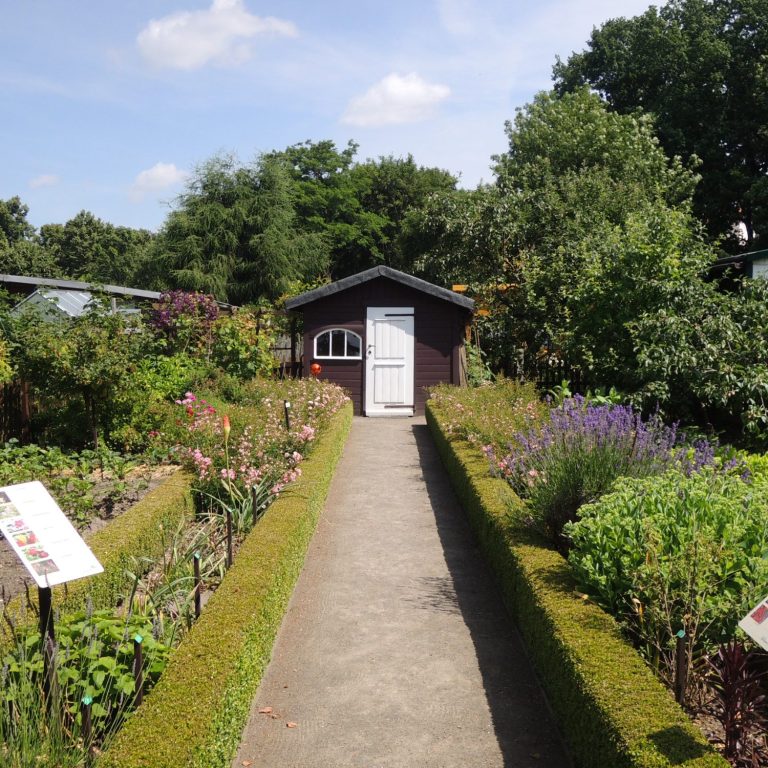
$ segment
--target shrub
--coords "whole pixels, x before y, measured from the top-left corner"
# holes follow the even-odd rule
[[[681,629],[687,632],[692,648],[710,648],[733,637],[737,622],[768,589],[768,480],[760,479],[747,483],[738,474],[717,472],[711,469],[689,475],[675,469],[655,478],[623,478],[616,482],[613,491],[595,503],[581,507],[579,520],[564,527],[572,543],[569,559],[583,588],[630,629],[643,653],[662,674],[672,672],[675,634]]]
[[[270,313],[248,308],[242,308],[230,316],[221,318],[214,327],[211,354],[213,361],[225,372],[241,379],[250,379],[257,375],[270,376],[277,364],[273,351],[277,337],[277,330],[274,316]]]
[[[539,536],[511,522],[508,510],[522,504],[508,484],[489,476],[480,452],[467,443],[448,436],[444,425],[453,418],[427,403],[427,419],[439,451],[482,548],[496,574],[506,602],[514,616],[559,723],[571,747],[575,763],[586,768],[666,768],[672,766],[691,768],[727,768],[727,763],[717,755],[622,636],[616,622],[592,601],[581,599],[571,570],[559,553],[544,546]]]
[[[644,421],[640,415],[628,406],[588,405],[582,397],[576,396],[550,411],[549,423],[517,437],[517,444],[508,455],[498,459],[492,446],[485,446],[494,470],[506,478],[518,494],[528,499],[531,522],[538,527],[561,549],[567,545],[561,534],[564,523],[576,519],[577,510],[584,504],[595,500],[609,489],[619,476],[639,477],[658,474],[682,461],[691,469],[714,460],[714,452],[705,440],[697,444],[692,453],[673,451],[677,442],[676,428],[665,426],[657,416]]]
[[[171,290],[161,294],[158,307],[152,312],[150,324],[158,336],[165,341],[170,352],[183,352],[203,348],[210,346],[212,327],[219,315],[218,305],[213,297],[199,292],[188,292],[180,290]]]
[[[510,379],[499,378],[495,383],[471,388],[459,388],[447,385],[439,385],[429,390],[433,405],[446,414],[446,429],[452,435],[477,445],[492,444],[498,452],[509,446],[511,436],[530,429],[543,418],[547,410],[534,385],[530,383],[522,384]]]

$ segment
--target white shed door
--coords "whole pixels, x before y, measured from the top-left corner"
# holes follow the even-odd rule
[[[366,367],[365,412],[367,416],[414,415],[414,307],[368,307],[367,312],[366,335]]]

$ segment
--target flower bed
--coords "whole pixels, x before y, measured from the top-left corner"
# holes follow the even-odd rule
[[[143,616],[150,621],[153,634],[167,645],[185,635],[194,618],[190,607],[194,596],[217,586],[238,545],[275,498],[300,476],[304,456],[296,448],[308,449],[325,429],[339,435],[337,413],[347,400],[339,389],[316,382],[294,382],[287,385],[260,381],[246,389],[239,404],[217,403],[227,409],[219,414],[215,406],[190,393],[175,404],[180,416],[171,418],[164,433],[156,435],[158,447],[165,440],[174,447],[174,455],[195,472],[181,475],[184,499],[191,493],[197,512],[182,528],[154,518],[154,528],[141,530],[155,541],[153,550],[118,551],[100,593],[96,579],[84,582],[71,601],[65,589],[64,603],[68,606],[97,603],[122,604],[121,617],[127,628],[130,617]],[[96,737],[98,743],[109,734],[109,729],[118,726],[133,698],[119,690],[119,708],[112,699],[93,699],[94,712],[111,711],[119,712]],[[203,569],[200,586],[194,588],[193,561],[208,552],[218,574],[210,581],[208,569]],[[75,754],[82,751],[86,735],[75,727],[79,721],[75,720],[69,730]],[[59,666],[56,672],[63,683],[80,675],[82,671]],[[11,709],[10,731],[24,721],[17,710]],[[144,681],[157,676],[157,660],[151,661]],[[291,396],[292,407],[286,419],[282,397]],[[0,711],[0,734],[10,724],[4,720],[8,709]],[[126,638],[114,637],[116,654]],[[43,661],[32,658],[30,669]],[[130,681],[120,680],[120,686],[130,687]],[[11,658],[8,662],[14,670],[18,664]],[[178,512],[176,522],[184,518],[183,512]],[[216,605],[218,591],[209,604]],[[22,638],[23,647],[30,647]]]
[[[577,583],[565,559],[532,530],[520,526],[519,520],[527,514],[523,503],[506,482],[490,476],[488,464],[479,448],[450,433],[445,424],[453,422],[454,414],[443,412],[438,401],[427,404],[427,419],[450,477],[499,581],[508,607],[516,620],[545,689],[579,766],[642,768],[673,766],[724,768],[728,764],[716,754],[625,639],[617,623],[596,605],[583,599]]]
[[[271,654],[272,646],[325,499],[333,472],[351,424],[352,410],[348,404],[335,420],[305,464],[302,477],[274,503],[244,543],[237,560],[192,630],[174,655],[160,683],[99,761],[100,768],[215,768],[229,764],[240,737],[254,693]]]

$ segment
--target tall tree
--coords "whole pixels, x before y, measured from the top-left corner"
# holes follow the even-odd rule
[[[251,165],[243,166],[232,156],[216,156],[200,166],[180,199],[178,208],[169,215],[156,248],[155,264],[161,276],[176,287],[210,293],[222,300],[245,302],[254,301],[263,296],[275,298],[294,280],[315,278],[325,270],[327,263],[327,249],[321,237],[301,232],[294,224],[294,193],[288,178],[288,171],[277,157],[264,156]]]
[[[386,221],[383,217],[363,207],[350,171],[358,146],[350,141],[345,149],[339,151],[333,141],[326,140],[318,142],[308,141],[288,147],[284,150],[270,153],[268,157],[286,164],[294,182],[297,220],[299,226],[306,231],[321,235],[327,244],[331,255],[331,271],[333,278],[339,278],[383,262],[381,246]]]
[[[455,190],[457,179],[445,170],[418,166],[410,154],[405,158],[397,158],[390,155],[354,165],[351,169],[352,184],[362,208],[383,220],[379,229],[380,239],[377,248],[383,263],[394,268],[409,271],[413,269],[416,255],[405,248],[402,236],[405,219],[410,211],[425,205],[430,196]]]
[[[425,271],[446,270],[442,279],[469,283],[492,303],[492,317],[488,322],[497,364],[523,349],[530,358],[543,348],[585,368],[593,382],[637,388],[640,375],[629,325],[639,314],[665,304],[675,283],[698,278],[714,254],[702,241],[689,203],[697,177],[677,159],[668,160],[654,135],[651,118],[611,113],[599,97],[583,89],[560,97],[542,92],[506,126],[509,150],[496,159],[497,186],[437,198],[408,223],[425,245],[432,239],[422,263]]]
[[[732,225],[743,221],[747,235],[746,248],[755,248],[757,235],[768,237],[768,70],[764,64],[768,44],[768,0],[672,0],[659,9],[652,7],[639,17],[612,19],[593,31],[586,50],[554,65],[554,74],[557,92],[564,93],[587,84],[601,94],[615,111],[628,114],[640,109],[653,114],[660,141],[669,154],[700,158],[702,179],[694,198],[695,212],[705,223],[711,237],[731,233]],[[739,246],[731,236],[731,247]]]

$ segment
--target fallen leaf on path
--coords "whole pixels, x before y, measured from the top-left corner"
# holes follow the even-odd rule
[[[253,765],[253,761],[249,760],[245,760],[240,764],[245,768],[249,768],[249,766]]]
[[[295,728],[299,725],[297,723],[293,722],[287,722],[286,725],[286,727],[291,728]]]
[[[261,714],[271,714],[273,710],[272,707],[266,706],[268,707],[263,707],[258,709],[258,713]]]

